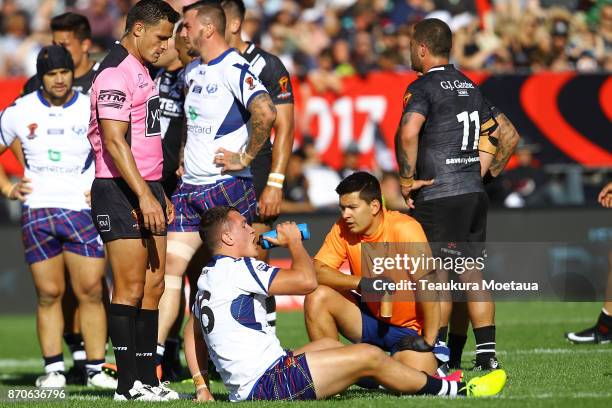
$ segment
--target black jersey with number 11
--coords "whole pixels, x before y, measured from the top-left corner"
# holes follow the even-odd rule
[[[477,86],[468,78],[450,64],[433,68],[409,85],[404,96],[404,113],[416,112],[425,116],[426,120],[420,132],[416,170],[416,179],[436,179],[432,185],[422,188],[417,194],[416,199],[426,200],[484,191],[480,171],[478,145],[481,126],[493,118],[492,107],[482,95]]]

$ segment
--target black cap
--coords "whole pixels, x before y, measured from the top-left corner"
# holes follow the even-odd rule
[[[37,67],[37,78],[42,81],[43,76],[51,70],[63,68],[74,72],[74,64],[71,55],[64,47],[56,45],[52,45],[42,48],[38,55],[36,67]]]
[[[562,19],[558,19],[553,22],[552,30],[551,34],[554,36],[565,37],[567,37],[569,32],[569,23],[565,20]]]

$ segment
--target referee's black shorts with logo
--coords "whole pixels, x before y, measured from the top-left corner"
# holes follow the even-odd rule
[[[153,234],[142,226],[142,218],[140,214],[138,198],[125,181],[120,178],[95,178],[91,190],[92,218],[101,238],[104,243],[119,239],[137,239],[150,238]],[[166,204],[163,186],[158,182],[146,181],[152,192],[159,202],[165,214],[166,210]],[[167,235],[165,231],[157,235]]]
[[[487,215],[489,201],[485,192],[476,192],[428,200],[415,200],[415,208],[411,215],[422,225],[428,240],[432,245],[432,251],[435,256],[449,256],[478,257],[482,256],[486,239]]]

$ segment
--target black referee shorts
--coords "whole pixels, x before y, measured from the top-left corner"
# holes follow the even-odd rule
[[[486,239],[487,215],[489,201],[485,192],[477,192],[429,200],[418,200],[414,202],[415,208],[411,215],[421,224],[431,245],[434,255],[443,257],[451,255],[467,257],[477,257],[482,256]]]
[[[138,239],[149,238],[153,235],[149,230],[143,229],[138,221],[139,203],[137,196],[122,178],[95,178],[91,188],[92,218],[101,238],[104,243],[119,239]],[[153,194],[158,200],[165,214],[166,205],[163,187],[160,182],[147,182]],[[166,231],[156,235],[166,236]]]

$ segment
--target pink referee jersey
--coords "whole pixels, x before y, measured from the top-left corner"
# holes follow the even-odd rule
[[[141,176],[148,181],[157,181],[162,177],[163,158],[158,91],[146,68],[120,44],[115,44],[101,65],[92,85],[90,100],[91,110],[88,137],[95,154],[96,167],[95,176],[99,178],[112,178],[121,177],[104,145],[102,132],[99,120],[104,119],[122,121],[129,124],[125,137],[130,148]]]

